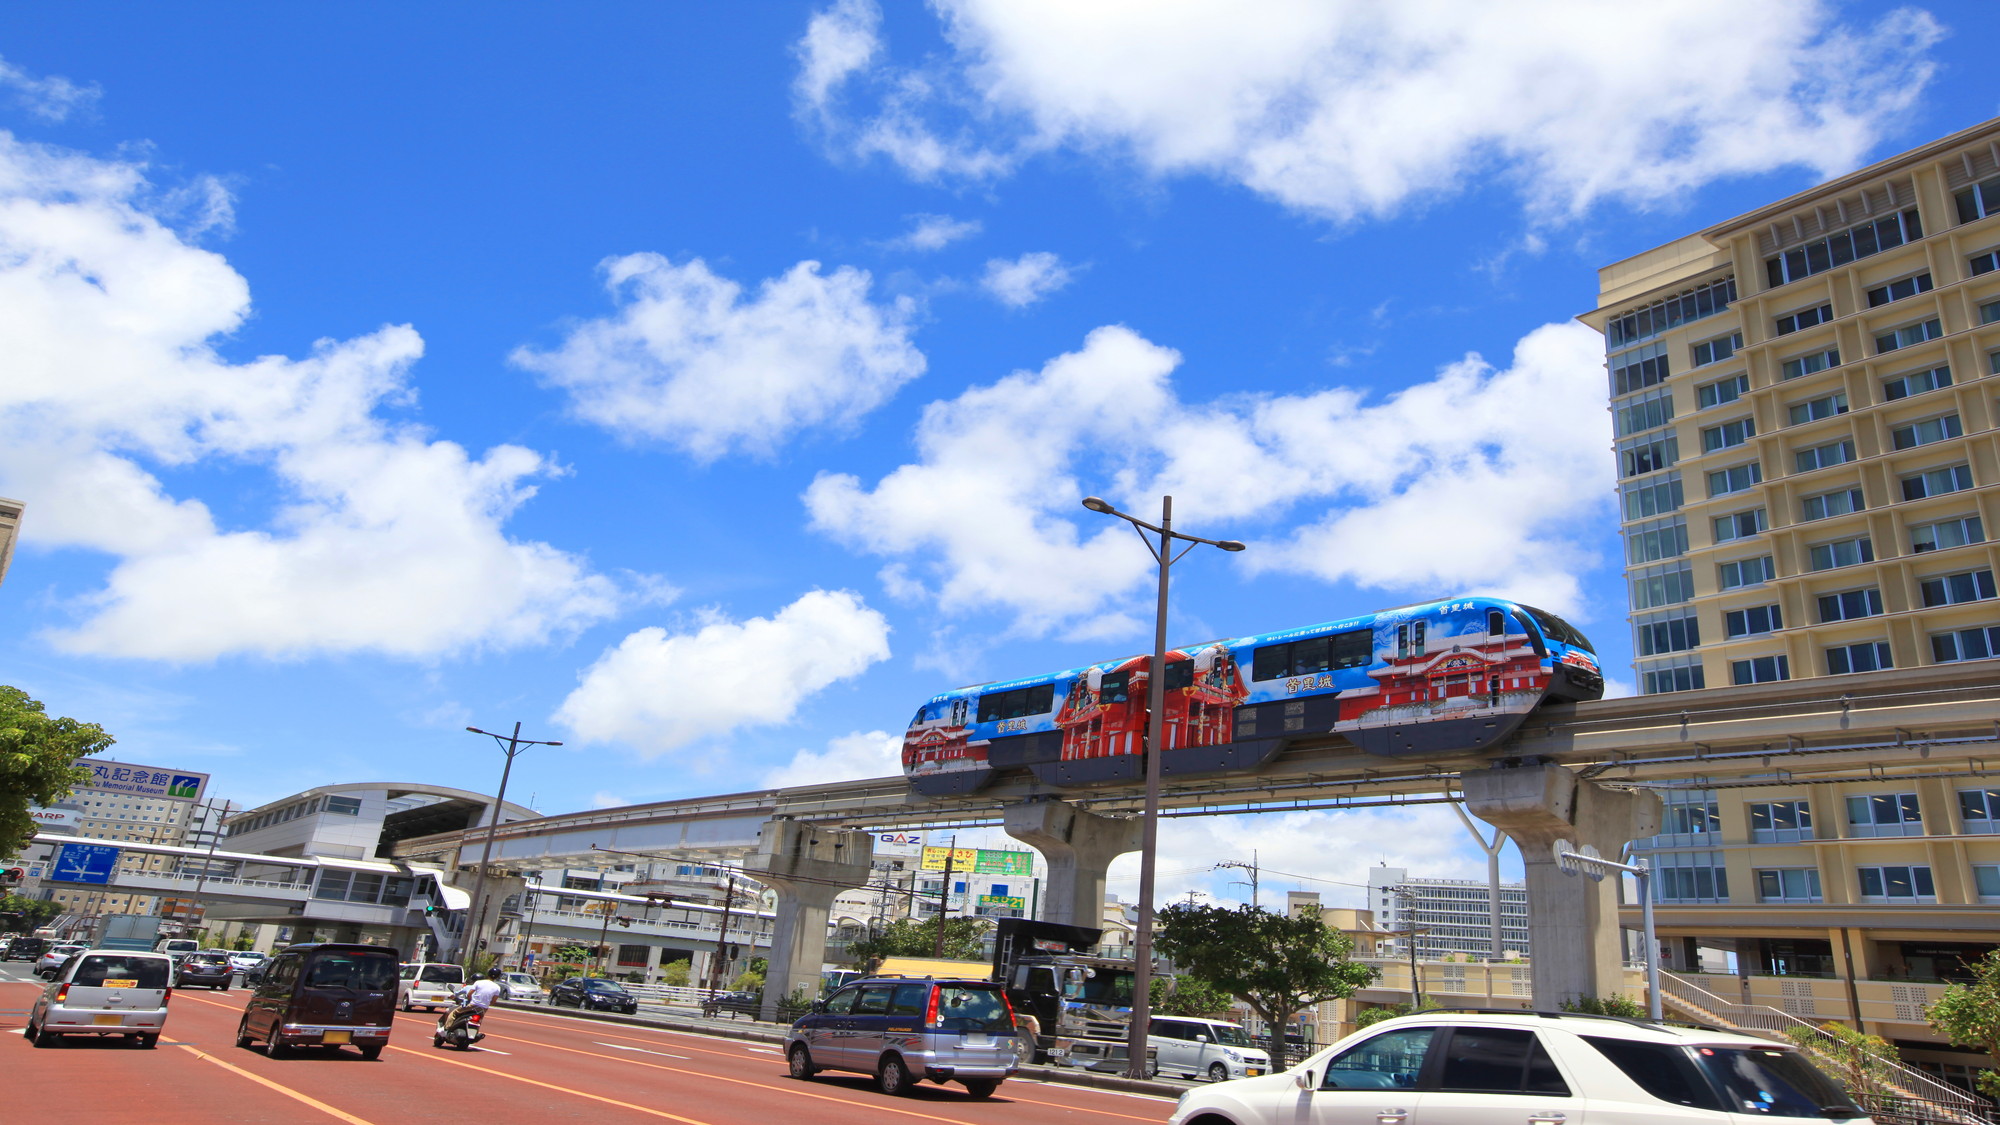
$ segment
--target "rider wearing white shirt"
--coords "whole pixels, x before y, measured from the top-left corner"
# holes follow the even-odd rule
[[[448,1026],[457,1026],[475,1012],[483,1012],[490,1008],[491,1003],[504,995],[505,989],[499,982],[500,970],[494,968],[489,976],[457,990],[453,995],[458,1006],[453,1010]]]

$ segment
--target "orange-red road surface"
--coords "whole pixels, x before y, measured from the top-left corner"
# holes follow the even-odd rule
[[[891,1099],[874,1091],[865,1077],[826,1073],[810,1083],[790,1079],[775,1046],[508,1009],[489,1015],[484,1049],[466,1052],[431,1047],[432,1016],[399,1013],[389,1049],[372,1064],[350,1050],[332,1054],[305,1050],[280,1061],[232,1044],[246,993],[175,990],[165,1035],[155,1050],[140,1050],[117,1040],[68,1040],[52,1049],[35,1049],[18,1034],[39,984],[0,981],[0,1120],[85,1125],[229,1125],[332,1125],[432,1125],[585,1122],[601,1125],[1121,1125],[1164,1122],[1173,1107],[1166,1100],[1021,1080],[1008,1081],[991,1100],[973,1101],[960,1086],[920,1085],[913,1096]]]

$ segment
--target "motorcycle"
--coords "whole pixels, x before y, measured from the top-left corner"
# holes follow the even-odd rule
[[[484,1037],[482,1025],[485,1010],[473,1010],[460,1020],[453,1020],[459,1009],[455,1007],[447,1010],[439,1019],[433,1042],[434,1047],[441,1048],[450,1045],[467,1052]]]

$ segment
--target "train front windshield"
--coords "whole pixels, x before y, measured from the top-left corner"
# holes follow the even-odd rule
[[[1532,616],[1548,638],[1566,645],[1594,653],[1594,649],[1587,638],[1562,618],[1550,612],[1522,604],[1522,609]]]

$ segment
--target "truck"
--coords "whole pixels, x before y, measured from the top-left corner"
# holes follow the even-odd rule
[[[1135,985],[1135,968],[1129,959],[1102,957],[1095,952],[1103,931],[1030,919],[998,918],[991,963],[919,957],[887,957],[872,975],[990,980],[1002,986],[1015,1013],[1032,1015],[1039,1028],[1032,1061],[1123,1073],[1129,1056],[1127,1043]]]
[[[158,916],[128,914],[104,915],[99,933],[92,943],[96,948],[137,951],[153,951],[158,940],[161,920]]]
[[[1123,1072],[1129,1057],[1127,1044],[1135,990],[1136,967],[1130,959],[1105,957],[1096,953],[1102,930],[1028,919],[997,918],[991,977],[1002,984],[1015,1011],[1031,1013],[1041,1026],[1035,1049],[1035,1060],[1096,1070]],[[1151,1072],[1152,1047],[1146,1050]]]

